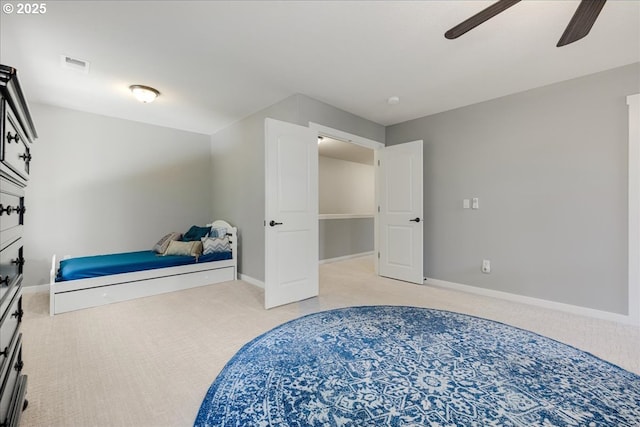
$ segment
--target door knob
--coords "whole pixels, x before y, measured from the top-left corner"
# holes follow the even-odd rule
[[[421,221],[419,217],[414,218],[416,219],[411,219],[410,221],[418,223]]]
[[[273,221],[275,220],[271,220],[269,223],[270,226],[272,227],[277,225],[281,225],[284,223],[278,222]]]

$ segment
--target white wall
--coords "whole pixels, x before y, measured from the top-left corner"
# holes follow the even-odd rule
[[[319,214],[374,214],[375,197],[374,168],[370,165],[320,156],[319,161]]]
[[[171,231],[185,232],[191,224],[204,224],[212,219],[212,197],[210,143],[209,136],[39,104],[31,104],[31,110],[39,136],[32,148],[31,179],[26,191],[26,206],[24,242],[26,264],[24,285],[29,286],[47,283],[51,254],[76,256],[150,249],[159,238]]]
[[[375,206],[375,187],[374,166],[322,156],[319,156],[319,212],[321,216],[319,227],[319,254],[320,260],[330,259],[370,252],[374,250],[374,222],[373,218]],[[371,218],[322,218],[322,215],[371,215]]]

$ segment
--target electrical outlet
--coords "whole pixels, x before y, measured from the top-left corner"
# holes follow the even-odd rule
[[[472,209],[479,209],[479,198],[473,198],[472,201]]]
[[[491,265],[490,260],[483,260],[482,263],[481,271],[486,274],[489,274],[491,271]]]
[[[463,199],[463,209],[469,209],[470,207],[470,199]]]

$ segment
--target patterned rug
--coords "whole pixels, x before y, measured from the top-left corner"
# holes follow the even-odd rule
[[[485,319],[433,309],[395,306],[371,306],[333,310],[309,315],[281,325],[248,343],[230,360],[208,391],[195,421],[196,426],[465,426],[586,426],[640,426],[640,377],[582,351],[537,334]]]

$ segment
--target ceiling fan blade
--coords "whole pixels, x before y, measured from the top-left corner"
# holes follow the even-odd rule
[[[590,31],[593,25],[604,5],[607,0],[582,0],[572,18],[558,42],[557,47],[560,47],[574,42],[586,36]]]
[[[488,7],[452,28],[445,33],[445,38],[450,39],[454,39],[460,36],[507,9],[520,1],[521,0],[498,0],[497,2]]]

